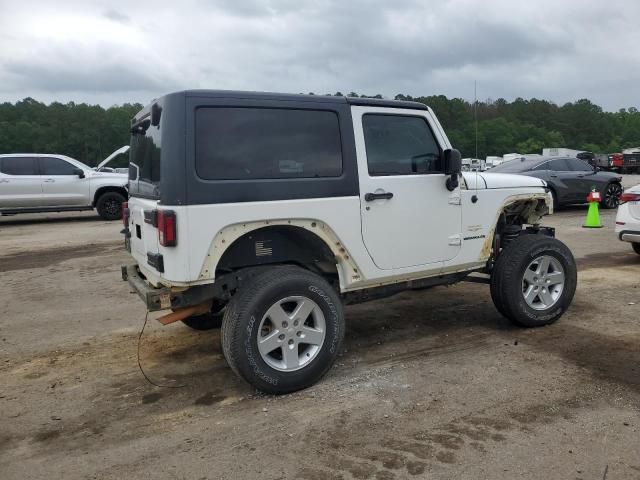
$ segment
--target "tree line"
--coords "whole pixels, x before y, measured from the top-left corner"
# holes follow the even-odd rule
[[[564,147],[591,151],[595,153],[615,153],[627,148],[640,146],[640,112],[634,107],[613,112],[607,112],[597,105],[586,99],[560,105],[544,100],[518,98],[511,102],[502,99],[473,102],[442,96],[414,97],[398,93],[394,99],[416,101],[430,106],[437,115],[453,145],[461,151],[464,157],[483,157],[508,153],[540,153],[544,147]],[[14,103],[0,103],[0,153],[55,153],[67,155],[93,166],[117,148],[129,143],[130,120],[143,106],[137,102],[104,108],[98,105],[54,102],[48,105],[30,98]],[[381,94],[370,96],[350,92],[346,96],[372,98],[383,98]],[[476,124],[477,128],[477,154],[476,149]],[[341,91],[334,94],[342,97]]]

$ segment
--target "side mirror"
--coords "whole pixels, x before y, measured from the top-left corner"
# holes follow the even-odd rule
[[[450,175],[446,182],[446,188],[450,191],[455,190],[459,184],[458,177],[462,170],[462,164],[461,153],[456,149],[448,149],[444,151],[444,171],[445,175]]]
[[[77,168],[73,170],[74,174],[78,176],[80,179],[85,178],[85,174],[83,169],[79,168]]]
[[[444,173],[447,175],[457,175],[461,173],[462,169],[462,164],[461,153],[456,149],[448,149],[444,151]]]

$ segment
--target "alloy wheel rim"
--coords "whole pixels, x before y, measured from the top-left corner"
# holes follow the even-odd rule
[[[105,206],[105,210],[111,215],[117,215],[119,210],[119,202],[115,200],[111,200],[106,202]]]
[[[616,207],[619,203],[619,198],[622,188],[617,185],[613,184],[608,186],[605,195],[605,203],[607,207],[612,208]]]
[[[546,310],[552,307],[557,303],[561,296],[564,288],[565,280],[565,273],[563,267],[557,259],[549,255],[543,255],[533,260],[527,267],[524,272],[522,282],[522,294],[527,305],[535,310]]]
[[[259,325],[257,343],[259,352],[263,361],[276,370],[288,372],[299,370],[312,362],[320,352],[326,336],[326,322],[323,312],[316,302],[306,296],[290,296],[277,301],[267,310]]]

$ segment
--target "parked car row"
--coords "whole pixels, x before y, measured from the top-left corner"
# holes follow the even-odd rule
[[[552,193],[555,207],[573,204],[585,203],[589,193],[594,187],[600,194],[602,199],[601,204],[603,208],[612,209],[618,206],[619,198],[623,191],[621,176],[615,173],[602,171],[582,160],[574,157],[560,157],[524,156],[519,159],[512,160],[493,168],[491,173],[510,173],[536,177],[545,180]]]

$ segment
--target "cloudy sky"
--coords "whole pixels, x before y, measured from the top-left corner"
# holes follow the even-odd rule
[[[83,101],[108,105],[126,102],[146,102],[166,92],[189,88],[209,88],[324,93],[340,91],[393,96],[398,93],[414,95],[440,94],[472,100],[475,79],[479,98],[542,98],[561,103],[587,97],[608,110],[640,105],[640,0],[309,0],[141,0],[83,1],[69,0],[0,0],[0,101],[14,101],[30,96],[42,101]]]

